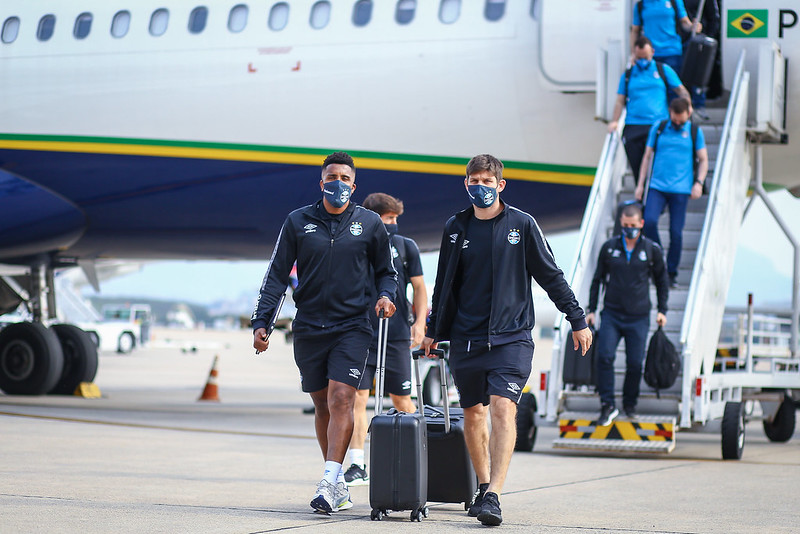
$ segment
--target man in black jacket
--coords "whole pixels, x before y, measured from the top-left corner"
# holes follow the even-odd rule
[[[426,353],[440,341],[450,340],[450,365],[464,410],[466,442],[480,487],[468,513],[486,525],[499,525],[502,521],[499,500],[516,439],[516,407],[531,371],[534,345],[530,334],[535,322],[530,279],[535,279],[572,324],[574,348],[581,346],[584,355],[592,341],[582,310],[555,261],[551,250],[534,218],[530,215],[501,201],[498,195],[507,185],[502,176],[503,164],[495,157],[485,154],[474,157],[467,166],[465,187],[473,206],[447,220],[441,245],[436,279],[426,335],[422,345]],[[487,405],[491,416],[492,430],[490,435],[487,424]]]
[[[658,302],[657,325],[665,326],[669,285],[669,281],[661,247],[641,233],[644,223],[641,204],[631,203],[624,207],[620,216],[622,233],[606,241],[601,248],[590,291],[590,298],[586,320],[591,325],[596,321],[594,312],[597,308],[600,284],[606,287],[597,346],[597,387],[601,402],[601,410],[598,425],[608,426],[619,413],[615,405],[614,390],[614,362],[620,338],[625,338],[626,356],[626,372],[623,390],[623,409],[629,418],[635,417],[647,335],[649,329],[651,304],[649,292],[650,277],[655,282]]]
[[[325,471],[310,505],[318,512],[329,513],[353,507],[341,468],[353,430],[353,414],[355,394],[363,373],[372,336],[369,314],[383,312],[387,318],[394,314],[397,277],[393,267],[388,234],[382,221],[376,213],[350,202],[350,195],[355,189],[355,165],[349,154],[337,152],[328,156],[323,163],[320,184],[323,196],[321,201],[294,211],[287,217],[279,234],[251,321],[254,332],[254,348],[260,352],[269,348],[267,330],[287,285],[293,264],[297,262],[298,285],[293,296],[298,311],[293,326],[295,359],[301,374],[302,389],[310,394],[315,407],[315,430],[325,461]],[[372,283],[377,286],[378,301],[373,304],[368,297]],[[375,279],[364,276],[372,267]]]

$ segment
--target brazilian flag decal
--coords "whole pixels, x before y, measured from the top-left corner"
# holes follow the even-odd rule
[[[730,9],[728,12],[728,25],[727,34],[728,38],[764,38],[768,37],[768,10],[764,9],[746,10],[738,10]]]

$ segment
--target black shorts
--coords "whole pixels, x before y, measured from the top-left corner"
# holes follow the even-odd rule
[[[452,374],[459,393],[461,408],[468,408],[478,404],[489,405],[490,395],[496,395],[508,398],[518,403],[531,372],[534,347],[533,340],[518,340],[510,343],[492,347],[490,351],[488,346],[471,344],[469,352],[467,348],[469,343],[462,341],[451,341],[449,363]]]
[[[363,373],[372,339],[372,333],[367,324],[367,328],[356,327],[334,333],[308,336],[294,336],[294,357],[301,374],[302,391],[311,393],[326,388],[330,379],[358,388]]]
[[[411,358],[408,340],[389,340],[387,344],[387,348],[384,392],[397,395],[411,395]],[[370,389],[376,376],[377,348],[371,345],[367,362],[359,389],[364,390]]]

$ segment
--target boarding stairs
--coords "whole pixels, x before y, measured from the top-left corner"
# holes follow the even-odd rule
[[[683,358],[682,373],[671,388],[657,392],[641,381],[636,418],[629,420],[622,411],[622,388],[626,369],[624,339],[618,345],[615,363],[615,395],[620,414],[610,426],[598,426],[600,402],[594,387],[564,384],[562,378],[564,352],[570,325],[562,319],[556,330],[551,369],[542,384],[547,402],[540,402],[540,415],[559,424],[559,436],[552,444],[556,448],[669,453],[675,448],[675,436],[680,424],[691,426],[690,401],[694,379],[704,367],[712,366],[736,249],[736,243],[745,207],[744,201],[750,179],[748,150],[737,151],[746,145],[744,120],[746,116],[748,76],[741,63],[727,109],[709,109],[710,120],[699,122],[705,138],[709,159],[707,181],[709,194],[689,201],[676,288],[670,290],[665,332]],[[622,124],[606,141],[580,231],[579,248],[569,282],[580,302],[586,303],[600,248],[613,233],[616,210],[620,202],[634,199],[634,182],[619,135]],[[669,243],[669,213],[659,219],[659,232],[665,258]],[[648,340],[656,328],[656,293],[651,284],[652,309]],[[602,307],[603,293],[601,288],[597,318]],[[701,312],[703,331],[696,328]],[[705,338],[712,342],[699,342]]]

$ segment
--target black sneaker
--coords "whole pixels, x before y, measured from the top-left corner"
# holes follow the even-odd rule
[[[358,464],[351,464],[344,474],[344,479],[348,486],[369,485],[369,477],[365,469],[360,467]]]
[[[636,412],[636,408],[632,406],[623,406],[623,411],[625,414],[629,419],[633,419],[635,418],[637,414]]]
[[[499,504],[499,498],[497,494],[493,492],[486,492],[483,498],[483,504],[477,518],[483,525],[492,526],[499,526],[502,522],[501,510]]]
[[[471,504],[468,510],[468,516],[473,517],[477,517],[481,510],[483,504],[484,496],[489,485],[488,483],[484,483],[479,485],[479,487],[476,491]]]
[[[600,426],[607,426],[611,424],[614,419],[619,415],[619,411],[613,406],[609,404],[602,404],[601,411],[597,423]]]
[[[674,289],[678,287],[677,277],[677,273],[669,273],[669,288]]]

